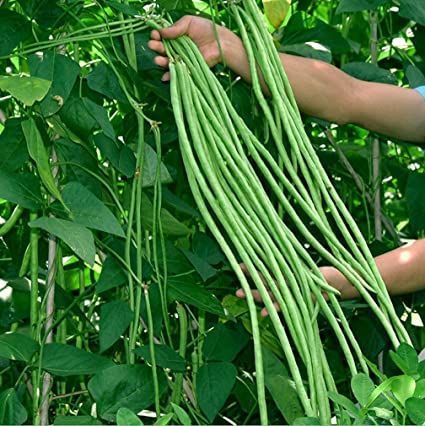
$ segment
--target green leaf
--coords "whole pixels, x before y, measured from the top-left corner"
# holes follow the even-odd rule
[[[40,191],[39,183],[35,176],[31,174],[19,174],[5,171],[0,168],[0,198],[4,199],[13,203],[19,204],[21,206],[28,209],[35,210],[39,208],[42,203],[42,199]]]
[[[190,262],[198,273],[204,282],[213,277],[217,275],[217,270],[204,260],[195,254],[188,250],[180,249],[180,250],[186,257]]]
[[[421,398],[425,398],[425,379],[421,379],[417,381],[416,384],[415,392],[413,396],[416,397]]]
[[[160,214],[163,231],[164,235],[179,236],[185,236],[190,233],[190,229],[185,225],[179,221],[166,209],[162,209]],[[142,198],[142,216],[144,219],[143,224],[146,229],[151,231],[153,223],[153,207],[152,203],[148,197],[144,192]]]
[[[13,360],[24,361],[28,363],[30,362],[33,355],[39,348],[38,344],[34,340],[27,336],[17,333],[8,333],[0,336],[0,357]]]
[[[329,390],[328,395],[331,400],[337,404],[342,406],[352,417],[356,418],[360,415],[360,411],[352,401],[343,395],[337,393]]]
[[[366,81],[383,83],[390,84],[397,84],[398,82],[396,77],[389,71],[370,63],[356,62],[352,62],[344,65],[341,69],[345,72],[354,77],[358,79]]]
[[[0,45],[0,57],[8,55],[22,42],[31,36],[31,24],[25,17],[11,10],[9,10],[4,7],[0,9],[0,26],[1,30]]]
[[[247,344],[250,338],[248,334],[244,329],[242,325],[238,323],[236,324],[229,322],[225,324],[220,323],[215,326],[212,330],[208,332],[205,338],[203,348],[203,352],[206,360],[212,361],[225,361],[229,362],[233,361],[238,354]]]
[[[99,294],[122,285],[127,281],[127,275],[121,267],[117,260],[112,256],[108,256],[104,262],[102,268],[102,270],[96,285],[96,293]]]
[[[183,10],[188,9],[193,9],[194,7],[193,2],[190,0],[158,0],[158,3],[160,7],[165,9],[167,11],[173,11],[177,9]]]
[[[156,180],[157,168],[158,163],[157,158],[157,154],[151,146],[147,144],[145,144],[144,160],[142,177],[143,181],[143,187],[150,187],[154,185]],[[167,184],[172,182],[171,176],[168,170],[165,165],[161,161],[160,174],[160,180],[162,184]]]
[[[171,302],[175,300],[195,306],[200,309],[220,316],[224,314],[223,308],[217,298],[210,292],[199,285],[188,281],[184,276],[180,277],[170,277],[167,284],[168,288],[168,297]]]
[[[391,385],[391,389],[394,395],[400,403],[404,406],[406,400],[410,398],[414,395],[416,384],[415,380],[411,376],[403,375],[395,378]]]
[[[199,405],[201,409],[211,423],[224,405],[232,390],[236,380],[237,371],[235,366],[232,363],[220,362],[218,363],[208,363],[203,365],[199,370],[197,376],[197,383],[196,392]]]
[[[115,140],[116,135],[113,127],[108,116],[106,109],[94,102],[88,98],[83,98],[82,100],[85,107],[88,112],[97,123],[103,131],[106,136],[114,140]]]
[[[388,2],[388,0],[341,0],[338,7],[336,11],[337,14],[342,13],[347,13],[360,11],[365,10],[374,10]]]
[[[188,426],[192,426],[192,422],[191,419],[184,409],[177,405],[172,402],[171,401],[171,405],[179,421],[182,425]]]
[[[409,212],[410,225],[414,233],[415,232],[419,232],[425,230],[425,215],[423,214],[425,207],[425,174],[412,172],[409,174],[406,192],[407,203]]]
[[[417,22],[417,23],[425,26],[425,6],[422,0],[400,0],[400,8],[399,12],[400,16],[413,21]]]
[[[413,397],[415,398],[409,398],[406,402],[406,410],[408,415],[413,422],[417,425],[423,425],[425,422],[425,400],[417,398]]]
[[[127,303],[119,300],[116,300],[102,305],[100,312],[100,327],[99,332],[100,352],[103,352],[111,347],[127,329],[133,318],[133,313]]]
[[[93,90],[106,96],[112,100],[116,100],[125,103],[129,103],[123,91],[120,86],[118,79],[113,71],[109,66],[102,62],[96,66],[92,72],[87,76],[87,81],[89,88]]]
[[[282,363],[270,350],[263,348],[263,361],[266,387],[273,399],[277,407],[284,417],[288,424],[292,424],[296,419],[302,417],[304,413],[301,405],[293,382],[289,377],[289,375],[286,369]]]
[[[327,47],[315,42],[308,42],[306,43],[302,43],[283,45],[280,51],[288,53],[293,54],[304,57],[318,60],[329,63],[333,62],[332,61],[332,55],[331,51]]]
[[[409,82],[410,87],[415,88],[422,86],[425,86],[425,76],[417,66],[410,64],[406,67],[406,76]]]
[[[168,368],[176,372],[184,372],[186,368],[186,363],[185,359],[181,357],[178,353],[168,346],[164,345],[155,344],[155,356],[156,362],[158,366],[164,368]],[[135,353],[150,363],[151,362],[150,345],[146,345],[136,349]]]
[[[94,136],[93,140],[95,144],[99,149],[104,157],[122,174],[127,177],[131,177],[134,175],[136,166],[136,159],[134,153],[129,147],[109,138],[104,133],[100,133]]]
[[[402,343],[398,347],[396,353],[390,350],[389,354],[394,363],[399,367],[402,372],[408,375],[414,375],[418,373],[419,362],[417,354],[415,349],[411,346],[406,343]]]
[[[54,52],[48,52],[42,55],[35,55],[31,58],[30,65],[32,75],[52,81],[52,84],[47,95],[40,105],[43,116],[48,117],[58,112],[67,101],[78,77],[80,73],[80,68],[77,63],[66,56]]]
[[[154,424],[154,425],[159,426],[163,426],[168,425],[174,416],[174,414],[173,413],[169,413],[159,418]]]
[[[278,29],[283,23],[290,9],[291,5],[291,0],[263,0],[265,14],[269,21],[275,29]]]
[[[15,389],[11,388],[4,391],[0,394],[0,425],[21,425],[26,421],[28,416],[25,408],[19,400],[17,395]]]
[[[367,404],[370,397],[375,388],[374,384],[370,377],[363,373],[359,373],[352,378],[351,383],[351,387],[353,391],[354,395],[359,403],[363,406]]]
[[[32,106],[35,102],[40,101],[47,95],[51,85],[51,81],[46,80],[35,77],[17,76],[0,76],[0,90],[3,90],[9,93],[15,98],[27,106]]]
[[[97,411],[99,416],[111,422],[115,420],[118,409],[123,408],[127,408],[134,412],[138,412],[151,406],[154,401],[154,389],[152,379],[152,372],[150,367],[143,365],[118,365],[102,371],[92,378],[88,384],[88,388],[93,398],[97,404]],[[167,387],[167,382],[163,374],[158,374],[159,382],[159,391],[161,395]]]
[[[204,233],[198,232],[194,234],[192,242],[192,250],[196,255],[210,264],[215,265],[226,260],[217,242]]]
[[[60,416],[60,415],[55,417],[53,425],[58,426],[72,426],[79,425],[83,426],[94,425],[102,425],[102,422],[91,416]]]
[[[126,408],[122,407],[124,408],[120,408],[117,412],[116,418],[117,426],[139,426],[143,425],[143,423],[137,415],[130,410]]]
[[[36,228],[40,228],[54,235],[59,238],[73,250],[75,254],[90,265],[94,264],[96,252],[93,235],[88,229],[76,223],[51,217],[42,217],[28,224],[31,227]]]
[[[36,163],[38,172],[43,183],[50,193],[54,197],[58,200],[62,201],[62,197],[53,177],[51,170],[49,159],[43,140],[35,122],[32,118],[21,123],[22,127],[27,143],[29,153],[31,157]]]
[[[59,113],[60,117],[64,123],[71,131],[75,133],[81,138],[85,139],[92,134],[93,130],[99,127],[97,122],[87,110],[87,109],[81,98],[74,95],[71,95],[68,100],[61,109]]]
[[[114,365],[110,359],[76,348],[76,347],[58,343],[52,343],[45,345],[41,363],[42,368],[52,374],[65,377],[66,376],[93,374],[100,372]]]
[[[126,237],[118,221],[111,211],[90,191],[78,182],[69,182],[64,188],[62,192],[62,196],[65,203],[69,209],[73,221],[90,228],[121,237]]]
[[[15,171],[21,167],[28,159],[28,152],[26,144],[21,125],[21,119],[12,118],[7,120],[3,131],[0,135],[0,151],[2,154],[0,160],[0,170],[7,171]]]

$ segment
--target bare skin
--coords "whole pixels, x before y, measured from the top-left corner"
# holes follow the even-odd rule
[[[422,96],[414,90],[378,83],[364,82],[351,77],[335,67],[320,61],[284,54],[280,54],[284,66],[300,108],[304,113],[341,124],[354,123],[374,131],[415,143],[425,144],[425,102]],[[215,32],[212,22],[201,17],[185,16],[171,27],[158,31],[152,31],[149,47],[159,55],[154,59],[157,65],[167,69],[169,64],[165,51],[162,39],[174,39],[184,35],[189,36],[197,45],[210,67],[223,62],[246,81],[251,82],[248,59],[241,39],[231,31],[218,25]],[[394,295],[403,294],[425,289],[425,240],[420,240],[411,245],[399,248],[376,258],[376,262],[390,293]],[[340,291],[343,299],[358,297],[358,293],[346,278],[334,267],[322,267],[321,271],[328,283]],[[253,290],[255,300],[262,302],[258,292]],[[164,72],[163,81],[168,81],[170,77],[169,72]],[[236,293],[240,297],[245,297],[244,293],[241,289]],[[265,308],[261,314],[267,315]],[[220,43],[217,42],[216,32]]]

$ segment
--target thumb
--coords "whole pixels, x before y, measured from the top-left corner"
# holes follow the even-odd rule
[[[170,39],[172,40],[184,35],[188,33],[189,28],[192,18],[191,16],[185,16],[171,26],[167,28],[161,29],[160,32],[161,36],[165,39]]]

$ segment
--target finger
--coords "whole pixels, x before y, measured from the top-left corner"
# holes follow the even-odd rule
[[[159,66],[163,68],[168,68],[169,66],[169,58],[162,56],[156,56],[154,60],[154,63]]]
[[[208,46],[208,47],[201,49],[200,50],[200,51],[204,58],[206,62],[210,68],[215,66],[219,62],[219,58],[218,58],[216,53]]]
[[[246,295],[243,289],[238,289],[236,292],[236,296],[243,299],[247,296]]]
[[[165,55],[166,53],[164,44],[160,41],[154,40],[150,40],[148,43],[148,48],[160,54]]]
[[[256,302],[260,302],[261,303],[263,301],[261,296],[258,290],[252,290],[252,294],[254,299]]]
[[[167,82],[171,80],[171,76],[170,72],[166,72],[161,79],[162,82]]]
[[[152,40],[160,41],[161,39],[161,35],[158,30],[153,30],[150,35]]]
[[[168,39],[175,39],[188,33],[189,27],[192,20],[192,16],[185,16],[182,18],[173,25],[167,28],[162,29],[160,30],[160,34],[163,38]]]
[[[261,312],[261,316],[263,317],[267,317],[269,314],[266,308],[263,308]],[[277,311],[278,312],[280,312],[280,308],[278,303],[276,302],[273,304]]]

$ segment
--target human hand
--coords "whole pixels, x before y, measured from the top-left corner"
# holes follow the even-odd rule
[[[354,298],[358,296],[358,292],[345,277],[343,274],[333,267],[326,266],[319,268],[323,276],[327,282],[329,284],[341,293],[341,299],[349,299]],[[255,301],[259,303],[263,303],[262,298],[258,290],[252,290],[252,294]],[[240,298],[245,298],[246,295],[243,289],[237,289],[236,295]],[[260,314],[264,317],[268,316],[267,308],[263,308]],[[245,265],[241,265],[242,269],[245,274],[249,276],[249,274]],[[278,311],[280,310],[279,306],[276,302],[274,305]],[[325,293],[325,297],[327,296]]]
[[[173,40],[181,36],[186,35],[192,39],[199,49],[204,58],[211,68],[223,60],[227,63],[226,56],[227,48],[237,43],[241,40],[232,32],[226,28],[218,25],[214,28],[214,23],[210,20],[200,17],[187,15],[182,18],[173,25],[167,28],[160,30],[153,30],[151,34],[151,39],[148,44],[149,48],[159,54],[154,60],[155,64],[165,69],[168,69],[169,63],[162,40],[167,39]],[[162,81],[167,81],[171,78],[168,71],[163,76]]]

